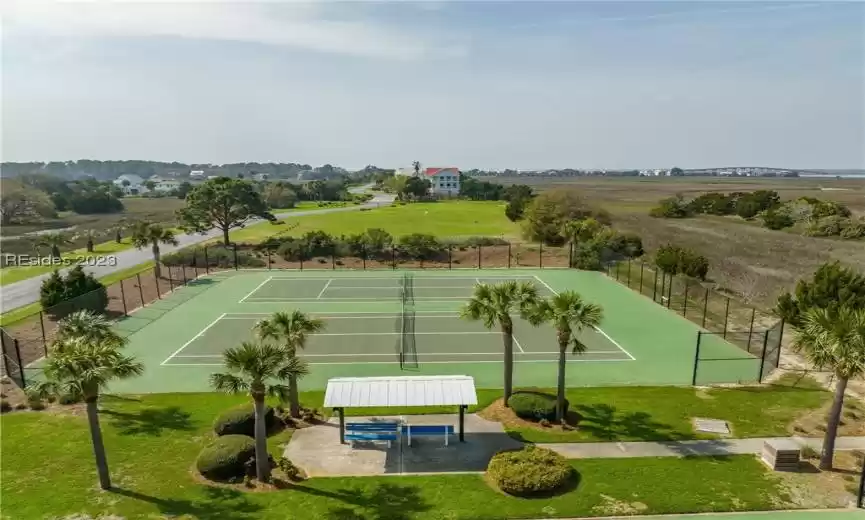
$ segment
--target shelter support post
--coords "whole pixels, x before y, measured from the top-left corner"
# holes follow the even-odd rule
[[[465,442],[464,433],[465,411],[467,407],[466,405],[460,405],[459,410],[459,442]]]
[[[342,407],[333,409],[338,413],[339,421],[339,432],[340,444],[345,444],[345,423],[344,410]]]

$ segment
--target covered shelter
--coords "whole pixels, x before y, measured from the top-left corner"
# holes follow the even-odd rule
[[[415,376],[330,378],[327,384],[324,406],[338,412],[340,431],[340,443],[345,443],[345,424],[344,409],[351,407],[396,407],[419,406],[457,406],[459,410],[459,422],[458,433],[460,442],[464,442],[464,430],[465,412],[469,405],[477,405],[477,396],[473,378],[469,376]]]

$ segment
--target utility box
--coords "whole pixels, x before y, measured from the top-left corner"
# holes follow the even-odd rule
[[[761,459],[766,465],[776,471],[797,471],[799,467],[801,448],[799,444],[792,440],[784,439],[780,440],[765,441],[763,448]]]

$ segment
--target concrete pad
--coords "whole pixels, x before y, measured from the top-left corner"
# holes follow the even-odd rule
[[[340,445],[338,419],[334,418],[324,424],[302,429],[295,432],[284,453],[289,458],[310,476],[360,476],[367,475],[478,472],[484,471],[491,457],[499,451],[520,448],[523,444],[507,436],[500,423],[492,422],[468,413],[465,417],[465,442],[459,442],[457,434],[451,436],[449,446],[445,446],[443,437],[413,437],[410,448],[404,435],[389,448],[385,442],[356,442],[353,449],[350,444]],[[458,425],[458,414],[442,415],[424,415],[401,417],[356,417],[346,418],[346,422],[367,422],[377,420],[402,420],[408,424],[453,424],[456,432]]]

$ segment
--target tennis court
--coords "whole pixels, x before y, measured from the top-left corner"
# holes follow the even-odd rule
[[[160,303],[168,308],[148,323],[132,314],[128,321],[138,323],[129,337],[129,351],[144,362],[147,368],[141,377],[119,383],[112,390],[132,393],[209,390],[209,375],[221,369],[224,350],[254,339],[254,324],[276,312],[299,310],[324,322],[324,330],[310,336],[300,355],[310,364],[310,373],[299,382],[304,390],[322,390],[330,377],[408,375],[472,375],[480,388],[501,388],[503,347],[500,330],[461,318],[459,312],[479,283],[493,284],[511,280],[534,284],[542,298],[572,289],[603,308],[604,317],[599,327],[582,331],[580,340],[588,347],[583,354],[568,354],[567,383],[573,386],[679,384],[690,385],[693,372],[697,326],[599,273],[564,269],[522,270],[403,271],[290,271],[224,272],[213,275],[195,287],[183,287]],[[558,354],[555,330],[548,324],[535,327],[514,315],[515,385],[554,387]],[[753,358],[743,359],[742,352],[727,342],[703,346],[718,358],[729,357],[731,362],[719,364],[718,377],[727,382],[750,382],[757,373]],[[140,316],[155,312],[150,306]]]

